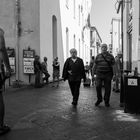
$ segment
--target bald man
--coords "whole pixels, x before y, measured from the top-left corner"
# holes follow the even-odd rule
[[[81,58],[77,57],[77,50],[73,48],[73,49],[70,50],[71,57],[69,57],[66,61],[64,65],[63,71],[63,75],[62,76],[65,82],[65,80],[68,80],[69,86],[70,87],[73,98],[72,105],[76,106],[78,102],[79,96],[79,92],[81,83],[81,79],[84,79],[85,82],[86,77],[84,67],[83,60]]]
[[[8,126],[4,124],[4,113],[5,111],[4,106],[4,102],[2,92],[2,87],[7,76],[8,78],[10,75],[10,71],[11,71],[10,67],[9,60],[5,45],[4,32],[0,27],[0,135],[1,135],[9,131],[10,130],[10,126],[9,128]],[[3,68],[2,67],[4,62],[6,69],[6,75],[2,74],[4,73],[3,70]]]
[[[95,63],[93,64],[95,64],[93,68],[93,74],[95,71],[96,75],[96,86],[97,96],[97,100],[95,104],[95,106],[97,106],[101,103],[103,99],[102,98],[102,86],[104,82],[105,91],[104,98],[106,108],[107,107],[111,106],[110,105],[109,100],[110,102],[111,86],[111,82],[113,75],[113,65],[115,64],[115,60],[113,56],[113,55],[110,54],[107,50],[107,44],[102,44],[101,47],[101,53],[96,56]]]

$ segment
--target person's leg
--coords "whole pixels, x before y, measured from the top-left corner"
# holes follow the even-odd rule
[[[36,85],[38,88],[41,87],[41,81],[40,83],[41,79],[40,81],[41,76],[40,78],[41,74],[40,71],[38,71],[36,77]]]
[[[57,77],[57,87],[59,87],[59,74]]]
[[[97,102],[95,104],[97,107],[102,101],[102,79],[98,77],[96,79],[96,86],[97,98]]]
[[[5,111],[4,106],[4,102],[2,93],[2,89],[0,89],[1,90],[0,93],[0,126],[3,126],[4,124],[4,113]]]
[[[75,83],[71,81],[68,81],[71,92],[71,93],[74,98],[74,87]]]
[[[120,107],[124,107],[124,85],[123,76],[121,74],[120,85]]]
[[[107,76],[104,80],[105,93],[104,96],[105,105],[108,106],[109,106],[110,97],[111,93],[111,77],[109,76]]]
[[[3,97],[2,92],[2,88],[0,88],[0,135],[2,135],[10,131],[11,130],[10,127],[4,124],[4,120],[5,110]]]
[[[79,98],[80,90],[80,86],[81,82],[80,81],[76,81],[74,85],[74,98],[75,104],[76,106]]]
[[[45,76],[46,84],[48,84],[48,77],[46,73]]]
[[[35,73],[35,87],[37,87],[37,73]]]
[[[116,77],[116,81],[115,81],[116,83],[115,86],[116,84],[115,88],[115,92],[119,92],[119,77]]]
[[[55,87],[55,77],[56,77],[54,73],[53,74],[53,78],[52,87]]]

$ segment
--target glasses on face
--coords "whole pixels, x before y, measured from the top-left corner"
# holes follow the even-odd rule
[[[77,54],[77,52],[71,52],[71,54]]]

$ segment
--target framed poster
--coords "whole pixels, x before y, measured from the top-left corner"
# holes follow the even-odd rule
[[[11,69],[11,71],[13,74],[16,73],[16,67],[15,60],[16,62],[15,57],[15,50],[11,48],[9,48],[8,47],[7,52],[9,59],[9,61]]]
[[[34,62],[35,52],[36,51],[32,50],[28,49],[30,50],[23,50],[23,58],[24,72],[26,74],[34,74]]]

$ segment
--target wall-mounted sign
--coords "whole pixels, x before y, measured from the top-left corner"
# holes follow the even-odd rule
[[[128,86],[138,86],[138,80],[136,79],[128,79]]]
[[[30,50],[23,50],[23,58],[24,72],[26,74],[34,74],[34,62],[35,52],[36,51],[32,50],[28,49]]]
[[[11,66],[11,71],[12,73],[16,73],[16,69],[15,60],[15,50],[11,48],[7,48],[7,53],[9,58],[10,68]]]

